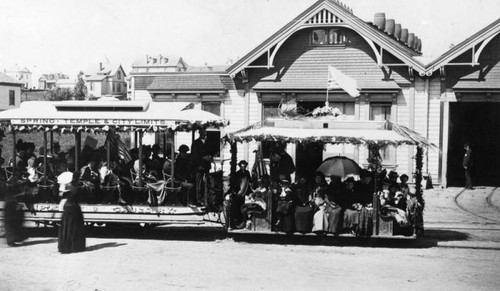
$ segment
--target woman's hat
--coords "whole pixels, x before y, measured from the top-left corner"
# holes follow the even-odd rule
[[[388,176],[391,177],[391,176],[395,177],[399,177],[398,173],[394,171],[390,171]]]
[[[241,166],[243,164],[248,165],[248,162],[246,160],[243,160],[239,161],[238,165]]]
[[[178,151],[181,152],[187,152],[189,151],[189,147],[187,145],[183,144],[179,146]]]

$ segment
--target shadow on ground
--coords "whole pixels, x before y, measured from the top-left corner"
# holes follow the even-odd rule
[[[270,244],[309,245],[318,245],[348,247],[398,248],[429,248],[438,246],[439,242],[456,241],[464,241],[469,239],[469,234],[462,232],[435,228],[426,230],[424,238],[406,237],[399,236],[395,237],[380,237],[362,238],[351,236],[317,236],[312,234],[302,235],[290,235],[271,233],[244,233],[233,232],[227,233],[223,228],[163,227],[152,228],[130,227],[123,226],[121,227],[90,227],[86,228],[86,237],[109,238],[122,238],[129,239],[179,241],[195,241],[208,242],[227,239],[231,239],[236,242]],[[57,237],[57,229],[53,227],[43,227],[41,228],[28,228],[28,237]],[[88,252],[108,247],[116,247],[124,244],[118,244],[113,242],[96,245],[87,248]],[[35,240],[32,244],[36,244]]]
[[[107,243],[103,243],[87,247],[86,250],[87,252],[92,251],[100,250],[100,249],[112,247],[117,247],[122,246],[127,244],[125,243],[119,243],[121,244],[114,242],[111,242]]]

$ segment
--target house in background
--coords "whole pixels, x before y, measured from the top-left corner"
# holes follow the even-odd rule
[[[56,87],[56,83],[60,80],[69,80],[69,78],[67,75],[60,73],[55,73],[53,74],[42,74],[38,80],[38,89],[43,90],[50,90]]]
[[[0,72],[0,110],[5,110],[14,108],[20,106],[21,98],[21,89],[24,84],[15,79],[8,75]]]
[[[27,68],[26,67],[22,67],[16,64],[14,66],[7,68],[4,70],[5,74],[17,80],[22,83],[24,88],[27,89],[31,89],[32,83],[32,75],[31,71]]]
[[[95,68],[91,68],[86,71],[84,79],[85,81],[88,93],[89,99],[98,99],[102,97],[114,97],[120,99],[126,99],[127,95],[127,83],[126,79],[127,77],[121,65],[114,65],[107,63],[100,63]]]
[[[57,80],[55,84],[56,88],[61,88],[73,90],[75,88],[77,81],[76,79],[72,79],[68,78],[69,79],[61,79]]]
[[[151,100],[151,96],[148,91],[147,88],[157,76],[169,74],[186,72],[188,65],[181,57],[171,56],[163,56],[161,54],[155,57],[148,55],[133,62],[132,67],[132,71],[130,74],[129,89],[130,93],[129,97],[133,100]]]

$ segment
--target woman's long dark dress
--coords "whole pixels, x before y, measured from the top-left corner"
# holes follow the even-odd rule
[[[295,231],[303,233],[308,233],[312,231],[313,224],[314,208],[311,204],[309,198],[309,189],[307,185],[296,184],[292,189],[295,195],[296,202],[295,213]]]
[[[84,251],[86,247],[84,228],[84,221],[82,212],[80,206],[77,201],[77,189],[73,188],[64,206],[63,214],[59,230],[58,249],[60,253],[68,253]]]
[[[26,238],[23,229],[24,213],[17,208],[18,204],[17,200],[12,197],[8,197],[5,202],[4,217],[5,237],[6,235],[7,244],[10,246],[23,241]]]

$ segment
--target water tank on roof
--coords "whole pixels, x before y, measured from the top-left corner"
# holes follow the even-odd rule
[[[401,33],[400,41],[406,44],[408,40],[408,29],[403,29],[402,28]]]
[[[401,37],[401,31],[402,29],[401,24],[395,24],[394,35],[394,36],[398,41]]]
[[[387,19],[385,23],[385,32],[389,35],[394,35],[395,25],[395,20],[393,19]]]
[[[415,37],[414,33],[409,33],[408,36],[407,46],[411,48],[413,47],[415,39]]]
[[[420,52],[422,51],[422,42],[420,38],[419,38],[418,42],[417,51]]]
[[[414,41],[414,43],[412,47],[415,51],[417,50],[419,39],[417,36],[415,36]]]
[[[374,25],[378,27],[380,30],[384,30],[385,28],[385,13],[375,13],[374,20]]]

